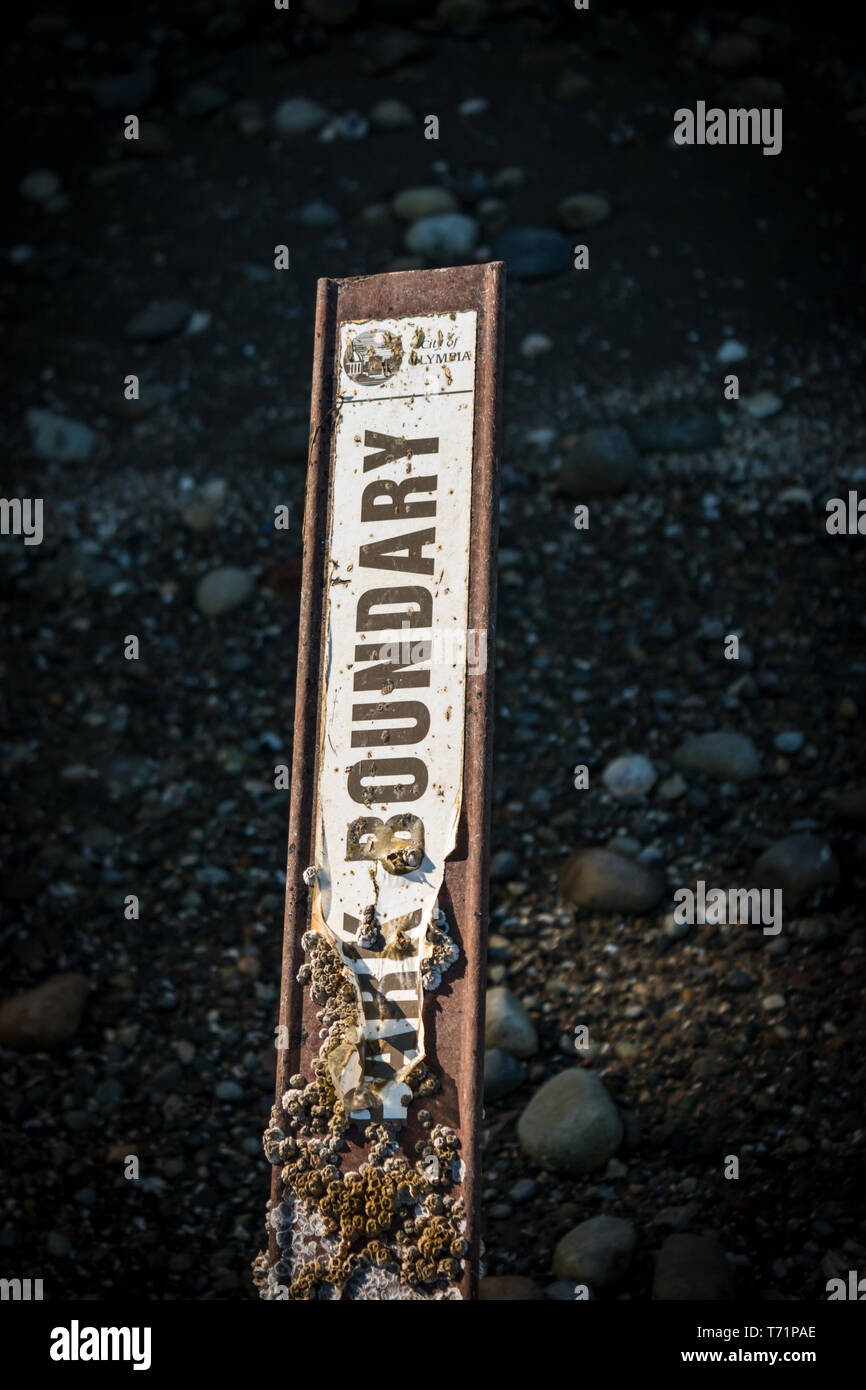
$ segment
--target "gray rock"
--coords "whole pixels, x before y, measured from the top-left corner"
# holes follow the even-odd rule
[[[768,391],[761,391],[751,396],[742,399],[742,405],[745,410],[752,418],[759,419],[767,418],[779,412],[782,408],[783,402],[775,393]]]
[[[621,1282],[628,1270],[637,1240],[635,1229],[629,1221],[609,1215],[599,1215],[583,1222],[561,1238],[554,1249],[553,1268],[559,1278],[587,1284],[599,1289],[610,1288]]]
[[[151,301],[145,309],[133,316],[126,325],[126,336],[136,341],[156,341],[164,339],[180,331],[186,327],[192,313],[192,307],[188,302],[181,300]]]
[[[245,1092],[239,1084],[230,1080],[226,1080],[217,1084],[214,1090],[214,1095],[218,1100],[229,1101],[240,1101],[244,1099]]]
[[[216,113],[227,105],[230,99],[228,93],[223,89],[204,80],[192,84],[184,93],[179,104],[180,113],[187,117],[198,117],[203,118]]]
[[[214,617],[232,610],[249,599],[255,590],[255,581],[248,571],[232,567],[224,567],[210,572],[201,579],[196,588],[195,600],[198,608],[205,616]]]
[[[392,212],[401,220],[409,223],[444,213],[459,211],[459,201],[449,190],[436,186],[416,186],[404,190],[392,199]]]
[[[603,784],[616,799],[626,803],[639,802],[655,784],[656,776],[652,763],[642,755],[624,755],[613,760],[606,767],[602,775]]]
[[[818,837],[810,834],[799,834],[785,839],[772,846],[758,858],[752,871],[752,881],[756,887],[782,890],[783,909],[794,909],[806,903],[823,889],[834,887],[839,881],[839,866],[829,845]]]
[[[734,1299],[734,1282],[730,1266],[718,1241],[712,1237],[681,1233],[669,1236],[662,1245],[657,1258],[653,1286],[653,1298],[660,1300],[720,1301]]]
[[[523,1276],[486,1276],[480,1280],[478,1293],[479,1301],[530,1301],[542,1299],[543,1295],[533,1281]]]
[[[407,104],[397,99],[386,99],[377,103],[370,112],[370,124],[376,129],[388,131],[407,127],[414,124],[415,118],[413,111]]]
[[[94,102],[100,110],[114,112],[137,113],[151,101],[157,90],[157,80],[155,72],[148,68],[140,68],[130,73],[102,78],[91,83],[91,92]]]
[[[672,761],[681,771],[702,773],[718,781],[743,782],[758,776],[760,769],[760,758],[750,737],[735,732],[718,730],[690,737],[679,746],[673,755]]]
[[[623,1126],[617,1111],[599,1078],[589,1071],[573,1068],[557,1074],[541,1086],[518,1119],[517,1132],[521,1147],[528,1157],[542,1168],[574,1176],[587,1174],[602,1169],[621,1143],[623,1136]]]
[[[331,205],[320,200],[316,200],[304,205],[299,214],[299,220],[306,226],[313,228],[327,228],[337,226],[340,221],[339,211]]]
[[[522,1084],[526,1075],[525,1069],[515,1058],[500,1049],[490,1049],[485,1052],[484,1065],[484,1100],[492,1102],[500,1099]]]
[[[273,116],[273,127],[276,134],[281,138],[289,141],[299,139],[316,133],[328,121],[330,113],[318,103],[305,97],[295,97],[285,101],[278,106]]]
[[[462,258],[470,255],[479,239],[480,229],[477,220],[463,213],[450,212],[422,218],[412,223],[405,236],[406,248],[435,261],[451,258]]]
[[[517,855],[512,850],[502,849],[495,852],[491,857],[489,874],[492,881],[505,881],[515,877],[519,872],[521,865]]]
[[[23,197],[30,201],[42,204],[48,203],[61,192],[61,181],[58,175],[51,170],[37,169],[27,174],[21,181],[19,185],[19,191]]]
[[[642,452],[665,451],[688,451],[713,447],[719,444],[722,438],[722,428],[715,415],[708,413],[695,414],[656,419],[641,420],[632,425],[632,435],[637,446]]]
[[[641,461],[626,431],[618,427],[595,427],[571,439],[565,449],[561,469],[556,479],[559,492],[582,500],[596,496],[614,495],[635,484],[642,472]]]
[[[535,1194],[538,1189],[538,1184],[532,1178],[525,1178],[517,1181],[509,1190],[507,1195],[512,1202],[521,1203],[530,1200]]]
[[[609,202],[602,194],[571,194],[560,201],[558,208],[558,213],[561,224],[569,231],[578,231],[596,226],[609,218],[612,209]]]
[[[646,912],[656,906],[665,891],[665,880],[659,872],[622,854],[595,847],[577,849],[565,862],[559,876],[560,897],[565,905],[597,912]]]
[[[45,410],[34,408],[27,411],[27,421],[31,431],[33,448],[38,457],[44,460],[65,463],[80,463],[88,460],[93,450],[96,440],[96,434],[85,424]]]
[[[658,794],[660,798],[666,801],[675,801],[684,795],[688,789],[685,779],[678,773],[673,773],[660,784]]]
[[[556,275],[570,268],[572,264],[572,244],[567,237],[552,229],[529,226],[522,226],[505,231],[497,237],[494,246],[494,258],[506,261],[508,276],[517,279],[538,279]]]
[[[783,754],[795,754],[803,748],[805,740],[804,736],[800,731],[782,731],[774,738],[774,747]]]
[[[538,1040],[535,1027],[524,1005],[505,985],[486,990],[486,1001],[485,1046],[489,1049],[501,1049],[514,1057],[527,1058],[538,1051]]]
[[[89,990],[86,978],[78,972],[66,972],[54,976],[36,987],[6,998],[0,1004],[0,1045],[19,1051],[47,1051],[70,1039],[78,1030]]]

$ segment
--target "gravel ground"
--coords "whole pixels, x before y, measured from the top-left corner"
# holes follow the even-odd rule
[[[44,498],[44,540],[0,539],[6,824],[0,833],[3,994],[13,996],[64,975],[36,1010],[50,1050],[27,1051],[20,1020],[2,1025],[3,1273],[44,1279],[47,1297],[248,1299],[270,1175],[259,1142],[271,1105],[288,793],[274,788],[274,767],[290,761],[314,279],[404,265],[404,224],[376,207],[416,184],[443,187],[479,222],[479,256],[511,226],[555,227],[561,198],[603,190],[611,214],[588,231],[591,271],[508,283],[490,980],[519,996],[538,1032],[521,1084],[487,1106],[484,1143],[487,1273],[555,1284],[554,1245],[583,1220],[605,1213],[626,1218],[638,1233],[634,1258],[604,1297],[650,1298],[657,1252],[670,1233],[715,1233],[741,1296],[816,1299],[835,1271],[866,1267],[863,1196],[864,969],[863,538],[826,532],[826,501],[866,487],[860,225],[854,214],[866,87],[844,41],[740,10],[564,17],[562,7],[514,4],[494,23],[471,3],[396,31],[422,52],[392,62],[395,6],[384,4],[335,29],[308,18],[229,8],[29,19],[6,50],[8,224],[0,283],[14,350],[3,371],[5,496]],[[597,1074],[624,1119],[624,1139],[605,1170],[574,1177],[541,1170],[519,1144],[516,1121],[543,1081],[576,1064]],[[795,833],[829,844],[839,873],[785,914],[784,930],[672,923],[673,891],[696,883],[751,887],[756,858]],[[782,85],[785,152],[673,149],[672,110],[757,75]],[[558,876],[572,850],[610,844],[665,877],[662,899],[644,914],[572,906]],[[393,97],[411,108],[413,125],[334,139],[275,137],[274,108],[300,94],[341,115]],[[596,427],[621,426],[637,445],[624,491],[596,498],[574,484],[575,438]],[[680,768],[673,757],[685,738],[719,728],[749,736],[761,760],[742,783]],[[619,755],[648,757],[657,780],[634,804],[610,794],[600,774]],[[210,616],[198,581],[223,566],[244,571],[235,606]],[[142,108],[153,154],[131,159],[116,141],[125,112]],[[734,30],[758,48],[741,71],[719,68],[711,44]],[[651,447],[658,418],[681,435],[701,421],[698,447]],[[182,301],[145,340],[133,317],[164,301]],[[129,85],[143,63],[158,75],[152,96]],[[421,119],[439,113],[440,141],[423,141]],[[739,373],[742,399],[723,399],[727,373]],[[729,366],[717,354],[728,339],[746,350]],[[126,375],[140,376],[141,400],[123,400]],[[272,269],[277,244],[290,247],[290,270]],[[724,1156],[740,1156],[740,1180],[725,1180]],[[724,658],[726,635],[740,635],[740,661]],[[588,530],[574,528],[576,503],[590,505]],[[289,530],[273,528],[275,506],[290,507]],[[127,1155],[139,1157],[138,1182],[123,1176]],[[39,425],[34,408],[73,423]],[[98,81],[124,73],[120,93]]]

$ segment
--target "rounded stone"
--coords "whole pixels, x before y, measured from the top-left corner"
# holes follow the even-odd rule
[[[31,989],[5,999],[0,1004],[0,1045],[20,1051],[39,1051],[48,1050],[66,1041],[75,1034],[79,1026],[89,990],[86,978],[78,972],[64,972]]]
[[[568,269],[572,263],[572,245],[568,238],[553,229],[530,226],[524,226],[506,230],[494,242],[494,257],[506,261],[508,275],[517,279],[539,279],[558,274]]]
[[[510,1054],[499,1048],[485,1050],[484,1063],[484,1098],[486,1102],[494,1102],[504,1097],[523,1083],[526,1076],[525,1068]]]
[[[231,567],[225,567],[213,571],[203,577],[197,585],[195,598],[197,607],[205,616],[214,617],[233,609],[249,599],[254,591],[255,585],[254,579],[248,571]]]
[[[649,791],[655,783],[656,775],[652,763],[644,755],[624,755],[610,762],[603,772],[602,780],[606,788],[616,799],[627,803],[640,801]]]
[[[596,226],[608,219],[611,213],[611,205],[604,196],[597,194],[573,194],[562,199],[558,207],[558,213],[561,224],[569,231],[578,231]]]
[[[702,773],[718,781],[741,782],[753,779],[760,773],[760,758],[750,737],[736,732],[716,730],[688,738],[674,752],[672,760],[681,771]]]
[[[781,889],[783,908],[796,908],[812,899],[820,890],[838,885],[840,875],[839,866],[829,844],[812,834],[798,834],[778,842],[763,853],[755,863],[752,874],[755,885],[760,888]]]
[[[285,140],[293,140],[314,134],[322,127],[329,118],[329,112],[318,103],[305,97],[295,97],[285,101],[278,106],[273,116],[273,127],[276,134]]]
[[[392,199],[392,212],[401,220],[410,223],[440,214],[459,211],[459,202],[455,195],[448,190],[437,186],[421,186],[405,189]]]
[[[638,913],[649,911],[658,904],[665,890],[664,878],[657,870],[611,850],[591,847],[577,850],[565,862],[559,876],[560,897],[565,905],[600,912],[617,911]]]
[[[524,1153],[542,1168],[569,1175],[579,1176],[601,1170],[622,1142],[623,1126],[616,1108],[596,1074],[573,1067],[556,1075],[541,1086],[518,1119],[517,1134]]]
[[[563,442],[562,466],[556,480],[558,492],[582,500],[595,496],[615,495],[633,484],[641,474],[642,464],[629,436],[624,429],[615,426],[592,428]]]
[[[475,219],[462,213],[450,212],[422,218],[412,224],[407,231],[405,242],[408,249],[434,260],[450,257],[462,257],[471,254],[479,238],[479,225]]]
[[[533,1055],[538,1049],[538,1040],[535,1026],[521,1001],[505,986],[498,986],[487,990],[486,1001],[485,1046],[489,1049],[495,1048],[503,1050],[514,1057],[525,1058]]]
[[[610,1288],[620,1282],[627,1272],[637,1241],[635,1229],[629,1221],[609,1215],[599,1215],[582,1223],[565,1234],[556,1245],[553,1258],[554,1271],[561,1280],[569,1279],[601,1289]]]

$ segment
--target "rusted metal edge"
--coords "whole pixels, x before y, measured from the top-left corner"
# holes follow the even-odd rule
[[[304,524],[304,541],[280,1011],[281,1036],[289,1045],[277,1053],[276,1097],[278,1103],[305,1050],[304,991],[295,978],[303,957],[300,942],[307,925],[309,905],[302,872],[313,860],[317,767],[317,725],[323,687],[324,615],[327,545],[331,527],[331,477],[336,386],[334,378],[340,323],[473,308],[477,315],[475,398],[473,437],[472,518],[467,627],[487,634],[487,671],[467,671],[463,767],[463,801],[455,848],[446,863],[441,899],[456,923],[454,934],[461,951],[460,962],[444,986],[425,1002],[425,1031],[430,1039],[428,1061],[444,1082],[442,1095],[425,1103],[435,1116],[458,1130],[465,1170],[462,1187],[469,1249],[459,1290],[465,1299],[476,1297],[479,1253],[480,1133],[482,1106],[494,656],[499,475],[498,458],[501,411],[498,386],[502,376],[504,265],[493,263],[480,266],[319,281],[317,300],[310,445]],[[423,1133],[411,1116],[403,1137],[405,1148]],[[279,1168],[272,1170],[272,1206],[280,1201]],[[268,1244],[271,1265],[280,1257],[273,1230]],[[348,1157],[348,1167],[364,1158],[360,1143]],[[457,1089],[446,1083],[457,1075]]]

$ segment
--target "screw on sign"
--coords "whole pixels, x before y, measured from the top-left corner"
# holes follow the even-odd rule
[[[319,282],[293,757],[276,1101],[263,1145],[273,1167],[267,1250],[253,1262],[256,1282],[264,1299],[455,1299],[475,1297],[478,1273],[478,1128],[481,1115],[492,697],[490,637],[493,629],[503,266],[494,264]]]

